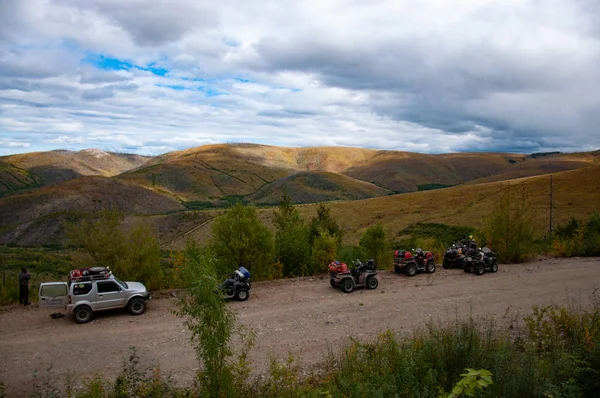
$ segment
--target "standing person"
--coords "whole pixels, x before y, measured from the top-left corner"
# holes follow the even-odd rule
[[[29,305],[29,289],[28,285],[31,277],[30,273],[28,272],[26,268],[22,268],[21,272],[18,277],[19,282],[20,294],[20,303],[24,305]]]

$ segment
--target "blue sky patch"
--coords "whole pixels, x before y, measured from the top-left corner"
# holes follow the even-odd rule
[[[81,61],[82,63],[91,65],[97,68],[105,70],[130,70],[134,65],[130,62],[122,60],[115,58],[105,56],[101,54],[90,53],[88,52],[85,57]]]

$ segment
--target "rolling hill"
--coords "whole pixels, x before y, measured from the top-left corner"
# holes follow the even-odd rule
[[[543,231],[547,228],[549,220],[549,176],[533,176],[519,179],[474,185],[463,185],[436,190],[417,192],[353,201],[333,202],[329,204],[332,213],[344,231],[344,240],[348,243],[356,244],[366,229],[378,222],[382,223],[390,236],[396,236],[405,228],[418,222],[428,222],[452,225],[463,225],[481,228],[500,197],[506,193],[523,187],[527,193],[537,226]],[[566,222],[572,217],[585,217],[600,209],[600,164],[579,169],[553,174],[554,211],[553,209],[554,226]],[[192,233],[186,236],[205,243],[211,236],[212,222],[204,222],[201,228],[194,229]],[[303,218],[307,221],[316,216],[317,204],[298,206]],[[258,209],[259,216],[264,223],[272,228],[273,216],[273,209]],[[184,239],[167,242],[170,249],[182,249],[185,245]]]
[[[379,187],[375,185],[340,174],[320,171],[321,172],[302,172],[285,177],[263,187],[247,198],[248,202],[263,205],[277,205],[283,194],[287,192],[293,202],[298,204],[337,200],[356,200],[388,195],[393,192]]]
[[[107,152],[96,149],[85,149],[77,152],[62,150],[46,152],[36,152],[0,157],[0,181],[8,180],[7,174],[15,174],[11,172],[7,173],[1,165],[6,163],[14,170],[20,170],[22,175],[26,174],[30,178],[19,184],[11,184],[9,188],[0,189],[0,195],[31,188],[46,186],[84,176],[90,176],[95,175],[108,177],[117,175],[140,166],[149,160],[149,157],[132,154],[123,154]]]
[[[388,192],[401,193],[458,185],[472,180],[488,178],[500,180],[572,169],[586,166],[598,161],[600,157],[593,154],[582,156],[560,154],[536,157],[525,155],[494,153],[465,153],[430,155],[407,152],[338,147],[288,148],[249,144],[230,144],[226,145],[211,145],[170,153],[154,158],[138,169],[122,174],[120,178],[169,194],[181,201],[194,201],[218,205],[230,197],[242,198],[251,203],[277,203],[284,186],[291,195],[293,190],[299,190],[297,203],[302,203],[309,197],[305,194],[313,189],[309,186],[300,186],[302,182],[310,182],[323,176],[307,178],[304,172],[323,172],[343,175],[352,178],[340,186],[350,187],[347,191],[370,192],[371,197],[381,196],[383,191],[371,189],[365,191],[363,185],[349,183],[358,180],[373,184]],[[354,196],[319,193],[315,198],[341,199],[347,199]]]
[[[118,179],[96,176],[89,176],[71,180],[38,189],[31,192],[0,198],[0,243],[18,242],[23,245],[34,244],[55,243],[64,242],[63,222],[77,220],[102,209],[113,209],[129,215],[161,214],[185,209],[182,205],[170,197]]]

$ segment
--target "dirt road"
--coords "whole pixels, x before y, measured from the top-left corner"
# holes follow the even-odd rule
[[[411,278],[386,271],[379,274],[380,284],[376,290],[361,290],[347,295],[330,287],[327,278],[318,278],[255,283],[249,301],[229,304],[238,312],[240,322],[256,330],[257,338],[252,358],[257,372],[266,371],[270,357],[284,358],[288,351],[296,355],[305,369],[323,359],[328,347],[335,348],[349,336],[367,339],[388,328],[401,331],[409,331],[430,321],[443,322],[471,314],[478,317],[491,315],[501,320],[528,313],[533,305],[562,304],[573,303],[585,307],[591,305],[590,298],[595,288],[600,288],[600,258],[588,259],[553,259],[521,265],[501,266],[498,273],[477,276],[457,270],[438,269],[434,275],[420,274]],[[137,347],[143,363],[160,365],[161,370],[171,373],[176,381],[183,383],[190,381],[198,365],[189,340],[189,334],[182,321],[174,316],[175,300],[166,298],[151,301],[145,314],[136,318],[123,311],[97,314],[93,322],[78,326],[70,317],[50,319],[50,312],[35,307],[21,308],[17,306],[2,309],[0,313],[0,381],[5,381],[7,396],[21,396],[31,389],[34,376],[60,378],[69,371],[74,374],[113,376],[118,372],[131,346]]]

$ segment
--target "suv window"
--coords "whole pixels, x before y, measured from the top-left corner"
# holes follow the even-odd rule
[[[108,281],[104,282],[97,282],[97,289],[98,293],[119,292],[120,290],[119,286],[113,281]]]
[[[76,295],[84,295],[88,294],[91,290],[93,285],[89,282],[86,283],[76,283],[73,288],[73,294]]]

